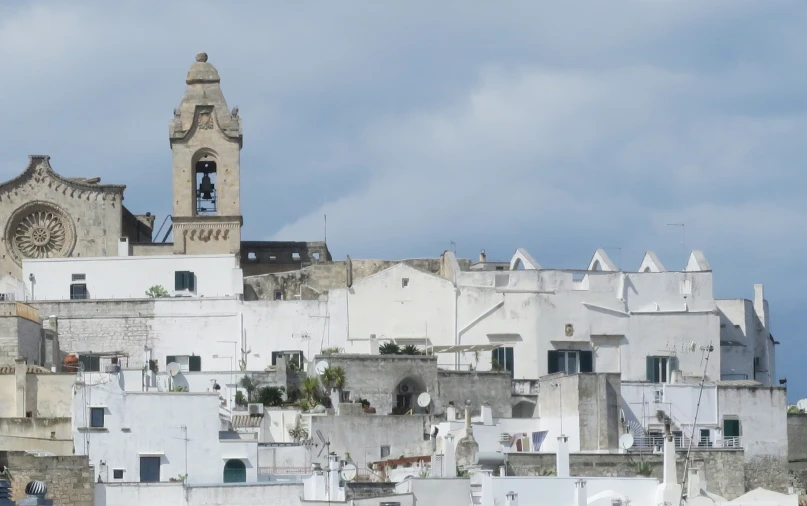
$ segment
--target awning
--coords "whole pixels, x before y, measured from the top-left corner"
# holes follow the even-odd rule
[[[151,456],[158,457],[165,456],[165,453],[161,451],[155,451],[151,452],[138,452],[138,456]]]
[[[249,457],[245,456],[222,456],[222,459],[225,460],[249,460]]]
[[[502,347],[502,344],[482,344],[480,345],[465,345],[435,346],[427,349],[437,353],[458,353],[465,352],[486,351],[490,351]]]

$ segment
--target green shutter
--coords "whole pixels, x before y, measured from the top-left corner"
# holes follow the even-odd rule
[[[654,357],[650,356],[646,356],[646,367],[647,381],[655,382],[655,376]]]
[[[195,276],[193,272],[186,272],[186,286],[189,291],[194,292],[195,290]]]
[[[579,351],[580,367],[580,372],[593,372],[593,351]]]
[[[177,291],[185,289],[183,285],[184,281],[184,275],[183,271],[175,271],[175,290]]]
[[[166,356],[166,365],[173,362],[176,362],[176,357],[174,356]]]
[[[736,437],[740,437],[740,424],[739,420],[724,420],[724,429],[723,438]]]
[[[548,350],[548,359],[547,374],[551,374],[559,372],[558,363],[558,351],[552,350]]]
[[[507,347],[504,349],[505,359],[505,369],[512,374],[514,371],[514,351],[512,347]]]
[[[199,356],[190,356],[189,359],[189,371],[201,371],[201,357]]]

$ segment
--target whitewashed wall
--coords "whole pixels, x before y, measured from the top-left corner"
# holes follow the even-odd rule
[[[160,480],[165,481],[186,473],[190,484],[222,483],[226,455],[219,440],[220,420],[218,395],[211,393],[182,393],[126,392],[121,384],[122,376],[117,374],[87,374],[84,386],[78,385],[73,401],[73,433],[77,455],[89,455],[90,462],[98,473],[102,469],[100,462],[105,461],[108,475],[100,477],[106,482],[113,482],[113,469],[124,469],[124,482],[139,481],[139,453],[161,454]],[[90,428],[90,408],[94,406],[105,408],[104,429]],[[257,441],[253,441],[254,450],[235,448],[236,452],[245,453],[248,461],[247,469],[257,469]],[[183,425],[187,427],[187,445],[184,439]],[[187,468],[184,462],[187,450]]]
[[[165,256],[134,256],[38,259],[27,259],[23,261],[23,280],[33,300],[61,300],[70,299],[70,285],[74,283],[86,283],[90,299],[133,299],[146,297],[145,292],[153,286],[159,285],[166,289],[170,295],[178,294],[197,297],[218,297],[233,296],[243,293],[243,273],[238,269],[235,255],[169,255]],[[175,271],[190,271],[195,274],[195,292],[175,292]],[[73,281],[73,274],[85,274],[85,281]],[[33,273],[35,280],[33,287],[30,277]]]

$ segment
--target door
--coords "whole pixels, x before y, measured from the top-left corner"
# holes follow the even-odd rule
[[[161,457],[140,457],[140,482],[160,482],[160,467]]]
[[[245,464],[240,459],[232,459],[227,461],[224,468],[223,479],[224,483],[241,483],[246,482],[246,471]]]

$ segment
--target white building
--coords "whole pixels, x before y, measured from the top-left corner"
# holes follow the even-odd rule
[[[230,430],[229,412],[221,407],[222,401],[216,392],[186,392],[126,391],[123,374],[117,373],[81,374],[76,384],[73,402],[73,434],[77,455],[88,455],[98,480],[106,483],[125,482],[158,482],[181,481],[195,485],[228,482],[257,482],[258,439],[242,439],[241,435]]]
[[[146,292],[154,286],[161,286],[170,297],[234,297],[243,293],[243,275],[234,255],[184,255],[132,256],[125,254],[128,243],[121,241],[121,256],[99,257],[80,257],[37,259],[24,259],[23,264],[23,279],[31,300],[139,299],[147,297]]]

